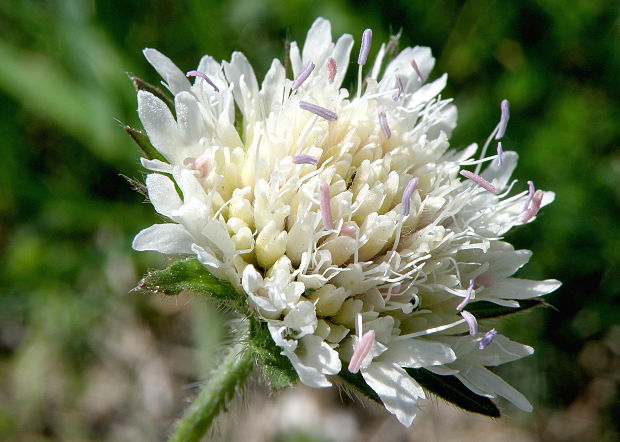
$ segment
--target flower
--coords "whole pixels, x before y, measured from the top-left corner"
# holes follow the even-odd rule
[[[195,256],[214,276],[228,281],[245,296],[255,315],[266,323],[273,339],[307,386],[327,387],[342,369],[359,374],[403,425],[411,426],[424,391],[405,369],[421,367],[441,376],[454,375],[475,394],[505,397],[524,410],[532,409],[526,399],[487,368],[531,354],[532,348],[513,342],[478,323],[472,306],[481,301],[517,308],[520,300],[538,297],[558,288],[558,280],[532,281],[511,277],[532,256],[530,251],[516,250],[501,237],[514,226],[533,221],[539,209],[553,201],[554,193],[533,189],[512,195],[513,182],[509,181],[518,156],[498,145],[497,155],[485,155],[490,142],[503,136],[508,122],[508,101],[501,102],[501,118],[476,159],[476,143],[460,151],[450,149],[448,139],[456,124],[456,107],[439,95],[446,84],[446,74],[426,84],[435,62],[428,47],[406,48],[388,62],[388,47],[382,44],[371,68],[366,67],[373,34],[365,30],[358,59],[358,83],[355,95],[342,87],[354,41],[349,34],[332,41],[330,21],[320,18],[311,26],[302,51],[294,41],[289,47],[293,78],[287,78],[280,60],[274,60],[260,87],[252,68],[244,55],[235,51],[230,62],[219,63],[207,55],[187,76],[166,57],[152,48],[143,52],[174,96],[174,115],[161,99],[147,91],[138,92],[138,112],[150,140],[165,160],[141,159],[144,167],[152,171],[145,183],[154,209],[171,222],[148,227],[134,238],[134,249]]]

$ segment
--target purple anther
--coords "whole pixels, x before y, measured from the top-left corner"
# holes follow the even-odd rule
[[[504,153],[502,147],[502,142],[500,141],[499,140],[497,146],[498,164],[500,166],[502,166],[504,161]]]
[[[194,165],[196,159],[193,157],[188,157],[183,160],[183,164],[186,166],[191,167]]]
[[[414,59],[411,60],[411,65],[414,70],[418,76],[418,80],[419,82],[423,82],[424,80],[423,76],[420,70],[418,65]]]
[[[333,230],[333,224],[331,212],[330,200],[329,187],[326,182],[321,182],[320,187],[320,209],[323,223],[326,230]]]
[[[301,109],[308,111],[329,121],[335,121],[338,119],[338,115],[334,112],[330,110],[314,104],[303,101],[299,101],[299,105]]]
[[[367,60],[371,45],[372,37],[372,29],[367,29],[363,32],[360,50],[358,58],[358,65],[365,66]]]
[[[341,228],[338,236],[342,236],[355,237],[357,230],[356,226],[352,223],[345,223]]]
[[[385,111],[383,108],[380,108],[379,113],[378,111],[379,124],[382,131],[385,137],[385,138],[389,139],[391,136],[391,131],[388,124]]]
[[[186,73],[187,78],[188,77],[199,77],[203,79],[210,85],[211,85],[215,92],[220,92],[219,88],[215,85],[211,79],[205,74],[201,72],[196,70],[193,70]]]
[[[327,62],[328,74],[328,78],[329,84],[333,84],[337,71],[337,66],[336,61],[333,57],[329,57],[328,61]]]
[[[305,81],[308,78],[315,67],[315,64],[311,61],[309,61],[304,68],[298,75],[294,80],[291,86],[291,89],[294,90],[298,89]]]
[[[479,348],[480,350],[484,350],[488,345],[490,345],[494,338],[497,334],[497,332],[494,328],[486,332],[482,338],[479,343]]]
[[[476,174],[466,170],[461,170],[459,173],[463,176],[473,181],[491,193],[496,194],[497,192],[495,186],[480,176]]]
[[[395,87],[396,89],[393,94],[392,97],[394,101],[398,101],[404,90],[404,87],[402,79],[398,76],[396,76],[395,79]]]
[[[319,160],[315,157],[310,155],[305,155],[301,154],[303,155],[297,155],[292,158],[294,164],[304,164],[317,165],[318,161]]]
[[[471,299],[474,291],[474,281],[473,279],[469,281],[469,286],[467,290],[465,298],[463,300],[456,308],[457,311],[461,311],[468,303]]]
[[[374,330],[370,330],[364,334],[358,343],[351,358],[348,368],[349,371],[354,374],[358,372],[364,360],[372,348],[373,344],[374,344],[376,335]]]
[[[495,139],[498,140],[504,136],[508,122],[509,118],[509,103],[507,99],[502,100],[500,107],[501,109],[501,115],[498,130],[495,136]]]
[[[467,324],[469,329],[469,334],[472,336],[476,335],[478,330],[478,326],[477,321],[474,315],[469,312],[465,310],[461,310],[460,314],[463,318]]]
[[[402,206],[402,216],[408,216],[410,212],[410,202],[412,194],[416,187],[418,183],[418,178],[416,177],[410,180],[403,191],[401,202]]]
[[[532,199],[531,204],[528,209],[523,215],[523,223],[527,222],[535,216],[536,216],[541,207],[542,201],[544,194],[542,190],[536,190]]]
[[[531,181],[527,181],[529,190],[528,198],[527,199],[525,205],[523,209],[524,212],[527,211],[534,196],[535,192],[535,187],[533,182]]]

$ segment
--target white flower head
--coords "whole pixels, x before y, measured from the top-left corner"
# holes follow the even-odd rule
[[[312,25],[302,49],[293,41],[289,50],[293,76],[287,79],[283,65],[275,59],[260,86],[249,62],[242,53],[234,52],[231,61],[220,64],[207,55],[186,75],[154,48],[143,51],[174,97],[175,115],[160,98],[146,91],[138,92],[138,112],[151,142],[167,161],[143,159],[143,165],[152,172],[145,182],[155,210],[171,222],[152,226],[137,234],[133,245],[136,250],[155,250],[162,253],[194,255],[215,276],[229,281],[246,298],[251,310],[267,324],[273,340],[290,360],[303,384],[326,388],[341,370],[357,371],[402,424],[410,426],[425,392],[405,369],[424,368],[441,375],[455,375],[476,394],[505,397],[528,410],[528,400],[486,368],[525,356],[532,352],[477,323],[474,306],[479,300],[516,308],[519,301],[544,295],[559,287],[557,280],[529,281],[511,277],[531,257],[530,251],[516,250],[500,238],[514,226],[530,222],[555,195],[529,186],[529,191],[514,193],[510,178],[518,156],[497,146],[497,155],[486,156],[489,143],[502,138],[508,122],[508,101],[501,103],[501,118],[476,159],[477,144],[460,151],[450,150],[448,139],[456,124],[456,106],[439,95],[446,84],[446,74],[427,83],[435,62],[428,47],[406,48],[388,62],[387,46],[382,44],[373,63],[367,63],[372,41],[370,29],[364,32],[358,60],[358,87],[354,95],[341,86],[350,61],[354,38],[345,34],[333,43],[330,22],[319,17]]]

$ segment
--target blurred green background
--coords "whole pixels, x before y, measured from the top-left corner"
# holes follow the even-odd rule
[[[203,53],[227,60],[234,49],[244,51],[261,79],[273,57],[282,57],[286,38],[302,42],[313,19],[321,14],[332,21],[334,36],[347,32],[358,38],[365,27],[373,27],[375,47],[402,28],[401,45],[430,45],[438,61],[433,76],[449,72],[448,91],[459,108],[459,123],[452,140],[453,147],[483,140],[498,121],[500,99],[510,99],[511,117],[504,145],[522,156],[515,177],[557,192],[556,202],[544,210],[536,223],[509,235],[511,243],[536,252],[521,277],[562,279],[564,286],[546,299],[553,307],[508,319],[497,326],[507,333],[537,349],[535,356],[506,367],[503,373],[534,402],[535,412],[529,416],[506,407],[509,418],[493,423],[521,429],[516,440],[551,441],[620,440],[620,315],[620,4],[617,0],[459,1],[394,0],[387,2],[280,0],[182,1],[3,0],[0,9],[0,440],[161,440],[215,360],[226,332],[223,315],[203,300],[191,298],[167,299],[127,293],[147,269],[165,265],[163,257],[131,251],[131,236],[159,219],[121,175],[142,178],[137,152],[117,121],[139,127],[134,91],[125,73],[129,71],[155,84],[159,79],[140,54],[144,47],[155,47],[172,58],[182,70],[194,69]],[[333,394],[334,413],[350,413],[359,434],[372,434],[385,417],[381,410],[364,411]],[[250,440],[335,440],[318,425],[313,430],[290,428]],[[393,440],[417,440],[415,429]],[[501,440],[486,434],[477,436],[482,440]]]

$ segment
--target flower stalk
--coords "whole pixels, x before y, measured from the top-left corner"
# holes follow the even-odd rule
[[[239,343],[231,347],[225,358],[212,374],[209,380],[192,404],[185,412],[182,418],[178,420],[174,431],[168,442],[191,442],[201,440],[212,424],[214,420],[224,409],[239,387],[243,386],[253,367],[252,353],[248,351],[245,339],[241,339]]]

